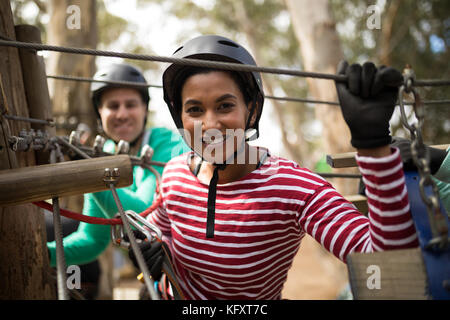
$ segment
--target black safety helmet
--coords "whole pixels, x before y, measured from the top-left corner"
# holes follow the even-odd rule
[[[251,54],[243,47],[237,43],[225,37],[214,35],[204,35],[192,39],[178,49],[173,53],[172,57],[177,58],[185,58],[237,63],[256,66],[256,63]],[[163,74],[163,82],[164,100],[168,106],[173,119],[178,129],[182,129],[180,97],[176,97],[180,94],[177,81],[186,69],[196,68],[174,63],[167,67]],[[243,78],[247,92],[243,93],[251,97],[254,103],[249,113],[257,112],[255,121],[250,127],[244,129],[255,129],[257,137],[259,133],[259,122],[262,111],[264,99],[264,95],[261,75],[257,72],[234,72]],[[258,106],[257,110],[254,109]]]
[[[94,80],[101,80],[114,82],[115,81],[123,81],[147,84],[147,82],[140,70],[135,67],[128,64],[112,64],[100,70],[94,75]],[[133,88],[139,91],[140,94],[145,105],[148,106],[150,98],[148,88],[149,87],[129,84],[117,84],[105,82],[91,82],[91,97],[94,108],[97,115],[100,118],[98,110],[101,100],[101,95],[104,90],[111,88],[121,88],[126,87]]]
[[[224,37],[213,35],[205,35],[192,39],[174,52],[173,57],[237,63],[256,66],[254,59],[248,51],[236,42]],[[173,119],[178,129],[183,129],[181,118],[181,90],[183,82],[192,74],[196,73],[191,71],[199,68],[173,63],[167,67],[163,75],[163,81],[164,99],[169,108]],[[239,79],[239,88],[243,91],[244,99],[252,102],[250,113],[249,122],[256,111],[256,117],[253,124],[247,122],[245,130],[254,129],[257,138],[259,133],[259,121],[261,116],[264,99],[262,81],[260,73],[256,72],[240,72],[234,71],[231,73]],[[218,180],[218,170],[224,170],[227,164],[225,163],[219,165],[215,164],[215,168],[208,189],[208,206],[206,228],[206,237],[210,238],[214,237],[215,212],[216,192]]]

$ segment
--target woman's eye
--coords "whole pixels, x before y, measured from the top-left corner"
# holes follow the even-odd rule
[[[186,111],[186,112],[191,114],[194,113],[199,113],[201,112],[201,108],[196,106],[191,106],[193,107],[189,107]]]
[[[227,110],[231,109],[234,105],[235,104],[229,103],[222,103],[219,107],[220,110]]]

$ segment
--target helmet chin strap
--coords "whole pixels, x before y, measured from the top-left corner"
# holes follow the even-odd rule
[[[214,238],[215,220],[216,195],[217,193],[217,185],[219,177],[219,170],[224,170],[229,162],[230,159],[236,159],[239,154],[245,149],[246,142],[252,140],[256,139],[258,136],[258,130],[256,130],[252,135],[248,136],[247,135],[235,152],[222,164],[213,163],[214,167],[215,166],[212,177],[209,184],[208,191],[207,211],[206,232],[206,238]],[[256,98],[254,98],[250,112],[249,117],[246,124],[246,133],[247,133],[250,123],[253,114],[256,108]],[[203,161],[205,159],[200,155]]]
[[[218,174],[218,170],[224,170],[227,164],[221,164],[219,165],[215,165],[214,172],[213,170],[213,175],[210,181],[208,191],[207,211],[206,234],[206,238],[214,238],[215,220],[215,213],[216,197],[218,178],[219,178]]]
[[[230,159],[236,159],[239,154],[244,150],[247,139],[244,139],[238,149],[222,164],[218,164],[214,163],[211,165],[215,166],[212,177],[209,184],[208,190],[207,213],[206,234],[206,238],[214,238],[215,215],[216,197],[217,189],[217,185],[219,176],[218,171],[221,170],[225,170],[226,166],[227,166]]]

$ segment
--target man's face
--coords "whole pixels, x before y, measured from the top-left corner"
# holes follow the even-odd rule
[[[101,98],[100,105],[98,110],[100,115],[103,129],[107,135],[115,141],[124,140],[128,142],[132,142],[140,135],[144,128],[144,120],[147,114],[147,107],[144,103],[140,94],[136,89],[128,88],[111,88],[102,93]]]

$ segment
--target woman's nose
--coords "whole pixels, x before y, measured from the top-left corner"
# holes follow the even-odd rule
[[[206,112],[203,118],[202,125],[202,129],[205,131],[209,129],[220,129],[220,122],[217,116],[214,112],[210,111]]]

